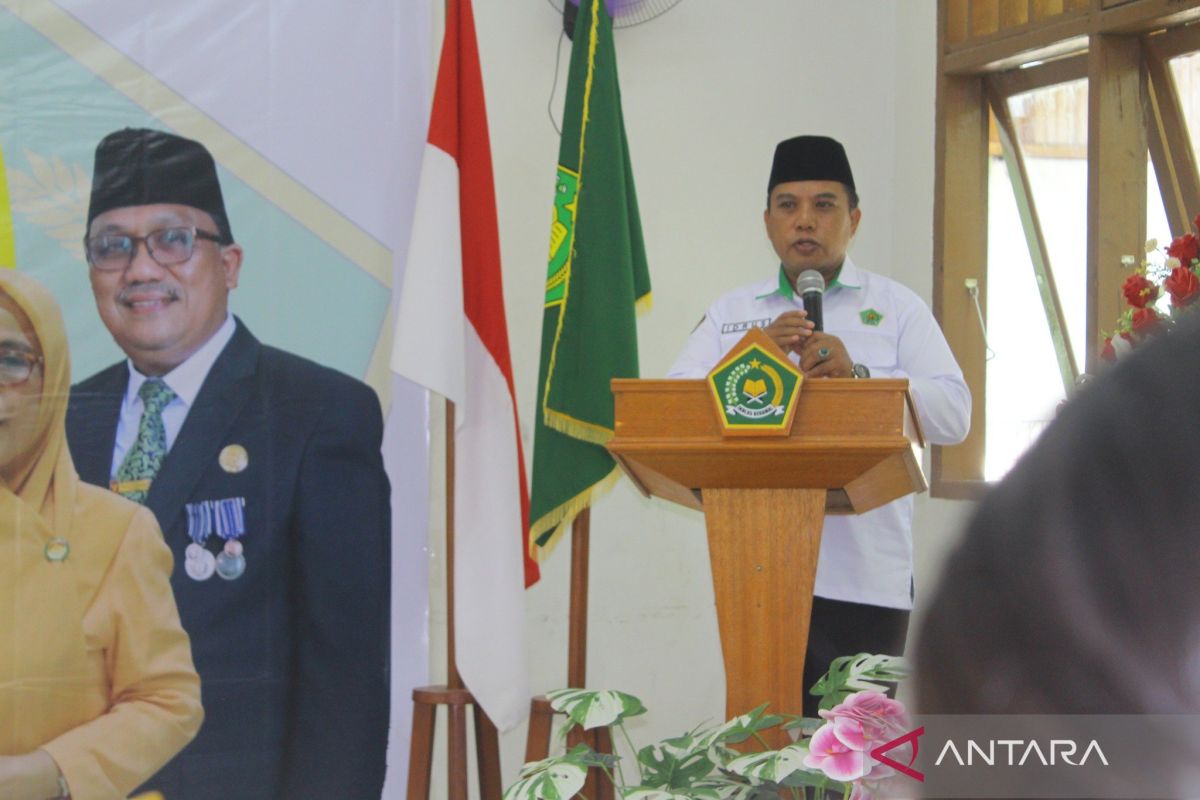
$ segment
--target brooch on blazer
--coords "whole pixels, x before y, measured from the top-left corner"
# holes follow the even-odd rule
[[[245,571],[246,563],[241,540],[245,533],[244,497],[234,497],[185,504],[190,542],[185,551],[185,572],[191,579],[198,581],[208,580],[214,573],[226,580],[238,579]],[[215,554],[206,544],[211,538],[220,548]]]

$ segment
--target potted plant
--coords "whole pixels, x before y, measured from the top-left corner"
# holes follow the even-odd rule
[[[601,769],[623,800],[764,800],[768,798],[803,798],[807,786],[859,800],[870,798],[896,771],[873,757],[870,751],[899,737],[909,727],[902,704],[884,694],[883,689],[908,674],[902,659],[893,656],[860,654],[837,659],[811,692],[821,698],[818,719],[768,713],[765,705],[719,725],[699,726],[683,734],[638,748],[630,739],[624,721],[647,712],[640,699],[618,691],[563,689],[548,693],[553,707],[568,717],[560,733],[563,739],[572,728],[609,727],[613,742],[622,741],[636,756],[636,772],[624,769],[621,756],[598,753],[581,743],[561,755],[524,765],[518,780],[505,791],[503,800],[567,800],[580,794],[589,768]],[[776,751],[768,748],[760,732],[777,725],[795,733],[796,742]],[[891,753],[893,759],[912,760],[901,748]]]

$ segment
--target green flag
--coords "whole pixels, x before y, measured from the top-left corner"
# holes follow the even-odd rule
[[[638,377],[635,313],[650,302],[649,278],[621,106],[611,22],[603,0],[582,0],[576,24],[567,88],[555,194],[543,322],[532,477],[530,550],[539,561],[557,542],[564,527],[617,477],[617,466],[603,445],[613,434],[613,405],[609,382],[612,377]]]

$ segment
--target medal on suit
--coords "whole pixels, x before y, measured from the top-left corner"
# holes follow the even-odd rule
[[[193,542],[185,549],[185,572],[192,580],[203,581],[211,578],[215,570],[215,556],[202,545]]]
[[[245,572],[246,563],[240,538],[245,534],[244,499],[239,497],[214,501],[216,507],[215,511],[216,531],[219,537],[225,541],[222,551],[216,555],[216,573],[225,580],[235,580]]]
[[[215,573],[215,557],[204,545],[212,529],[212,510],[210,504],[206,502],[185,504],[188,527],[188,534],[192,542],[185,550],[185,573],[195,581],[206,581]]]
[[[226,543],[221,553],[216,556],[216,570],[218,575],[227,580],[233,580],[241,576],[245,570],[245,561],[242,544],[236,539],[230,539]]]
[[[247,468],[249,461],[249,457],[246,448],[239,444],[229,444],[220,451],[218,461],[222,469],[226,472],[232,474],[236,474],[243,471]]]
[[[209,500],[186,504],[189,537],[192,541],[185,550],[185,571],[193,580],[202,581],[207,580],[215,574],[225,580],[235,580],[245,573],[246,565],[243,545],[240,539],[245,533],[244,498],[238,497],[215,500]],[[224,543],[222,549],[215,555],[206,544],[214,532]]]

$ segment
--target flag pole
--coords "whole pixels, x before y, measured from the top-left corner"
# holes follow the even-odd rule
[[[573,688],[586,688],[590,535],[590,506],[581,511],[572,522],[572,537],[570,583],[567,685]]]
[[[570,579],[567,684],[569,688],[586,688],[590,536],[590,522],[591,510],[590,506],[580,511],[572,521],[572,534]],[[526,763],[548,757],[554,712],[546,695],[534,696],[531,702],[525,757]],[[606,726],[586,731],[576,725],[568,734],[567,749],[583,742],[598,753],[610,754],[614,752],[610,731]],[[581,794],[593,800],[612,800],[615,796],[614,787],[601,770],[591,767]]]
[[[570,688],[586,688],[590,543],[590,527],[591,507],[587,506],[572,520],[572,529],[567,682]],[[613,746],[609,729],[604,727],[586,731],[576,727],[568,737],[568,746],[583,742],[598,753],[613,754]],[[614,790],[612,784],[599,769],[588,769],[588,778],[581,794],[595,800],[614,800]]]
[[[467,706],[472,706],[480,792],[482,800],[500,800],[502,792],[497,728],[466,688],[459,672],[456,659],[455,630],[455,406],[451,400],[445,399],[445,491],[446,497],[445,518],[447,638],[447,685],[413,688],[414,710],[407,793],[408,800],[426,800],[430,796],[433,748],[437,705],[447,706],[448,774],[447,797],[451,800],[468,800]]]
[[[455,406],[452,400],[445,399],[445,518],[446,578],[447,636],[447,685],[452,690],[464,689],[464,685],[457,667],[455,640],[455,606],[454,602],[455,570],[454,522],[455,490]]]

